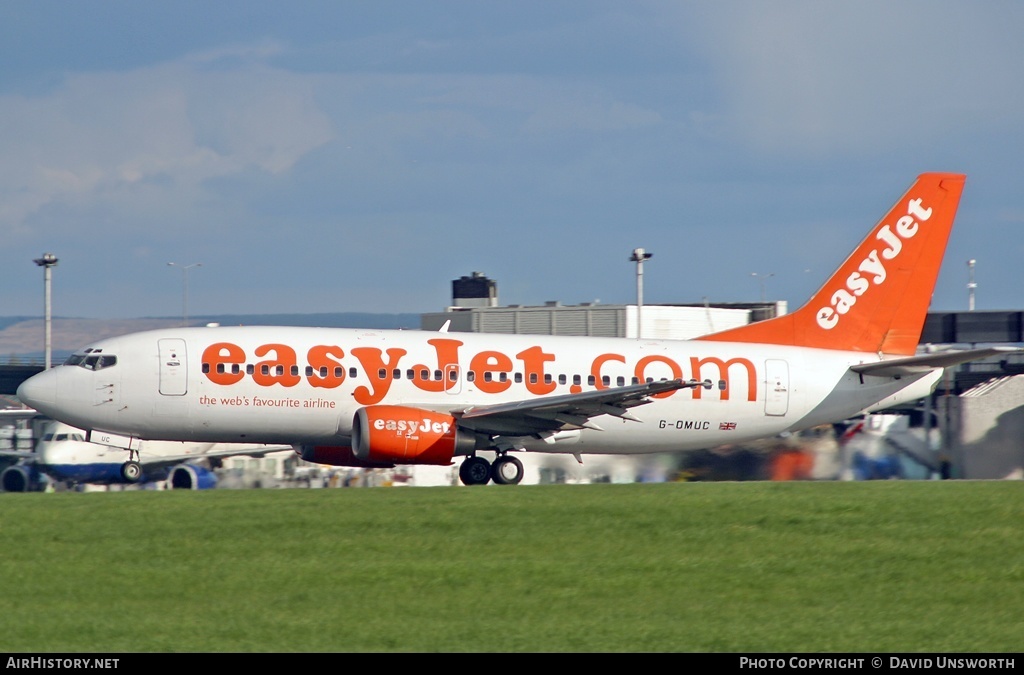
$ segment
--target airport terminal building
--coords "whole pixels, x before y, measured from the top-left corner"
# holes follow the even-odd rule
[[[444,312],[421,314],[421,329],[436,332],[448,322],[448,331],[508,334],[521,334],[669,339],[689,339],[784,314],[788,311],[786,302],[689,305],[685,304],[655,305],[582,303],[577,305],[565,305],[557,301],[550,301],[541,306],[499,305],[496,283],[478,272],[452,281],[452,303]]]

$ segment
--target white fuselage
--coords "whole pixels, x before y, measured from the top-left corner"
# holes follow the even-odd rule
[[[79,364],[58,366],[27,381],[18,394],[38,410],[74,426],[132,439],[184,441],[343,445],[349,442],[356,410],[384,403],[445,412],[671,379],[709,381],[709,386],[675,390],[629,410],[639,422],[608,415],[592,418],[599,429],[575,429],[520,441],[522,449],[545,452],[628,454],[687,450],[760,438],[840,420],[862,412],[921,398],[930,392],[942,369],[900,378],[856,375],[848,367],[880,360],[874,354],[746,343],[280,327],[208,327],[159,330],[103,340],[78,353]]]

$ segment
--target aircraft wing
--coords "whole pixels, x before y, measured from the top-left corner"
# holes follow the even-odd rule
[[[17,460],[35,457],[35,453],[28,451],[6,450],[0,450],[0,459],[9,460]]]
[[[860,374],[887,377],[907,376],[924,372],[938,368],[944,368],[995,355],[1015,353],[1024,353],[1024,350],[1013,347],[990,347],[984,348],[965,350],[944,351],[851,366],[851,370]]]
[[[9,421],[17,421],[30,419],[40,415],[36,410],[29,408],[5,408],[0,410],[0,420]]]
[[[240,456],[246,456],[256,458],[261,458],[270,453],[294,450],[293,446],[287,445],[252,445],[230,444],[211,444],[209,449],[172,455],[147,453],[144,446],[139,455],[139,461],[144,469],[155,469],[169,467],[179,464],[211,459],[217,459]]]
[[[536,399],[483,406],[474,406],[452,412],[462,426],[480,433],[510,436],[524,436],[565,429],[601,429],[590,418],[606,414],[633,421],[640,421],[628,412],[629,408],[650,403],[650,396],[680,389],[701,386],[710,386],[710,382],[687,381],[676,379],[572,394],[544,397]]]

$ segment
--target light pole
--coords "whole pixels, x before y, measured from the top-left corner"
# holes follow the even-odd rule
[[[190,268],[202,266],[202,263],[195,263],[187,265],[182,265],[172,262],[168,262],[167,266],[177,267],[182,270],[183,274],[183,327],[188,326],[188,271]]]
[[[646,252],[643,248],[635,248],[629,260],[637,263],[636,281],[637,287],[637,338],[642,338],[642,320],[643,292],[643,263],[654,255]]]
[[[969,276],[969,280],[967,285],[969,298],[969,311],[975,311],[975,290],[977,287],[974,274],[976,260],[971,258],[968,262]]]
[[[52,253],[44,253],[42,257],[34,260],[35,264],[44,268],[44,334],[45,368],[50,370],[51,364],[51,291],[52,267],[57,266],[58,260]]]
[[[766,302],[765,281],[766,279],[774,276],[774,273],[762,274],[755,273],[751,273],[751,276],[755,277],[760,284],[761,294],[761,301],[762,303]]]

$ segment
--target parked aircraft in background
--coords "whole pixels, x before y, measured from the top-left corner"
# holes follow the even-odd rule
[[[961,174],[923,173],[804,307],[790,314],[688,341],[284,327],[209,327],[166,329],[101,340],[75,353],[62,365],[28,379],[17,391],[21,401],[86,431],[88,440],[127,449],[124,475],[138,478],[141,444],[156,439],[214,443],[265,443],[294,445],[305,460],[341,466],[448,465],[461,456],[460,478],[465,484],[519,483],[524,471],[517,450],[575,455],[660,453],[717,446],[799,430],[916,400],[929,394],[946,367],[999,352],[995,348],[914,356],[965,180]],[[493,463],[476,453],[487,450],[497,453]]]
[[[933,476],[948,477],[948,458],[943,454],[937,414],[930,410],[913,410],[902,414],[872,414],[850,421],[839,439],[843,458],[843,479],[863,480],[899,478],[925,479]]]
[[[72,484],[106,485],[166,481],[168,488],[191,489],[208,489],[216,486],[217,479],[210,462],[237,456],[262,457],[269,453],[291,450],[291,446],[274,445],[189,443],[165,441],[144,441],[138,451],[140,472],[137,477],[124,475],[124,450],[88,441],[86,431],[52,420],[43,427],[43,432],[32,453],[22,453],[21,461],[0,471],[0,485],[5,492],[23,492],[38,489],[45,479]]]

